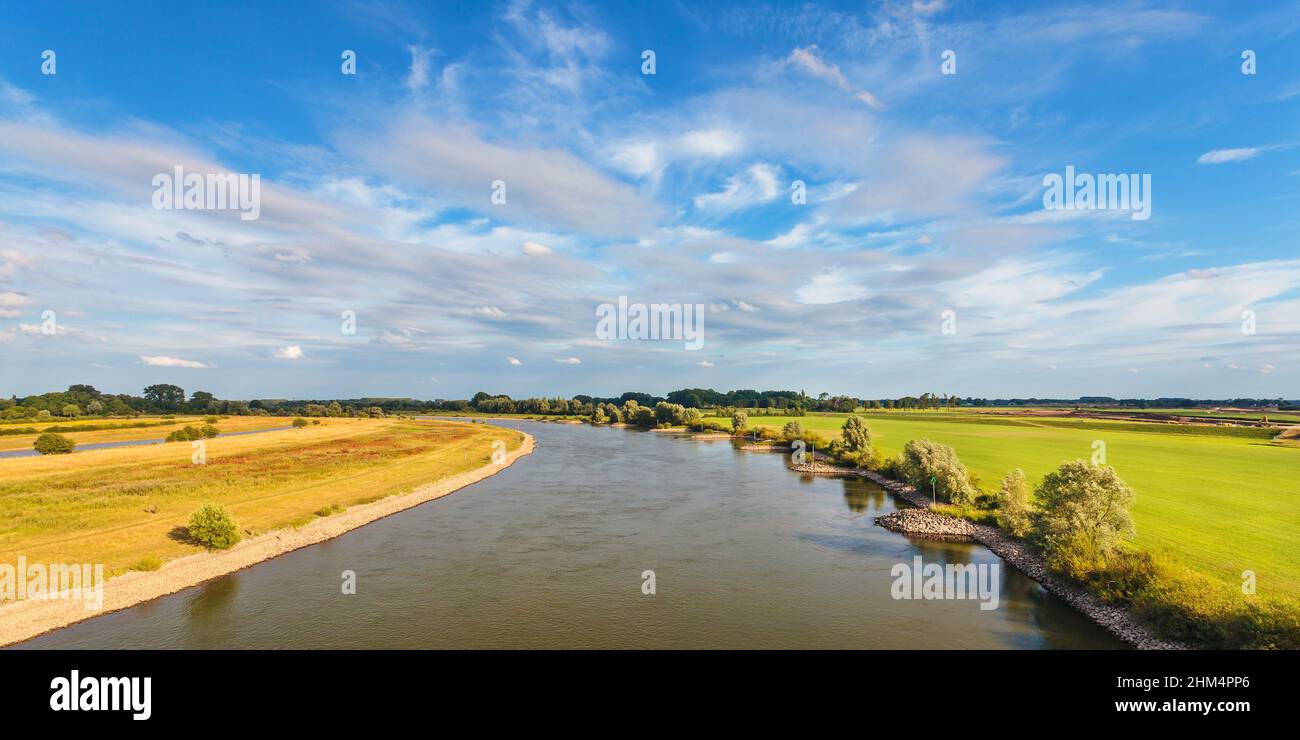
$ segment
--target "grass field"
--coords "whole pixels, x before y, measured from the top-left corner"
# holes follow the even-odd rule
[[[1012,417],[936,411],[863,413],[878,448],[893,456],[911,439],[926,438],[952,445],[984,491],[995,491],[1002,476],[1019,466],[1034,483],[1066,459],[1091,459],[1094,439],[1105,443],[1106,460],[1137,493],[1132,512],[1137,528],[1136,544],[1153,549],[1165,548],[1189,566],[1226,584],[1240,585],[1243,570],[1257,573],[1259,593],[1300,597],[1300,569],[1290,555],[1300,550],[1300,447],[1271,444],[1269,437],[1277,431],[1242,427],[1182,426],[1118,421]],[[792,420],[829,438],[837,435],[845,414],[816,414],[802,417],[750,417],[750,425],[779,427]]]
[[[163,419],[159,417],[141,417],[137,419],[69,420],[52,423],[48,421],[8,425],[8,429],[32,427],[42,430],[53,428],[79,445],[84,444],[150,439],[163,439],[171,432],[187,425],[202,426],[205,416],[179,416],[173,419]],[[216,425],[221,433],[240,432],[288,426],[292,421],[289,417],[233,416],[221,418]],[[35,434],[7,435],[0,436],[0,451],[31,448],[39,432]],[[76,428],[84,425],[99,427],[122,427],[90,431],[60,431],[61,427]]]
[[[110,576],[147,561],[164,561],[201,551],[183,535],[190,514],[204,503],[218,503],[230,512],[246,536],[306,522],[323,513],[399,493],[489,463],[495,439],[505,441],[507,451],[517,448],[523,438],[519,432],[486,425],[389,419],[326,418],[319,426],[206,440],[206,464],[193,464],[189,442],[86,451],[77,454],[0,460],[0,562],[14,563],[21,554],[30,562],[102,563]],[[146,439],[157,434],[157,428],[131,430]],[[256,418],[281,427],[289,420]]]

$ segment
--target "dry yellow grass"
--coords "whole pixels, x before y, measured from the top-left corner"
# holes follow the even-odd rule
[[[84,444],[155,439],[164,439],[170,432],[188,425],[199,426],[205,423],[203,416],[185,416],[170,420],[164,420],[158,417],[142,417],[135,419],[64,420],[59,422],[36,422],[6,425],[0,429],[7,429],[33,427],[40,430],[62,426],[73,427],[85,424],[98,426],[119,424],[168,422],[155,426],[76,432],[55,430],[80,445]],[[284,417],[235,416],[221,419],[216,425],[222,433],[237,432],[288,426],[293,419]],[[30,451],[36,438],[41,432],[34,434],[0,436],[0,451],[22,449]]]
[[[318,510],[369,502],[481,466],[490,461],[494,440],[504,441],[506,450],[516,449],[524,436],[520,432],[479,424],[386,419],[322,419],[322,425],[206,441],[206,465],[192,464],[189,442],[87,451],[70,455],[0,460],[0,562],[13,563],[22,554],[31,562],[102,563],[110,576],[150,557],[166,561],[202,550],[183,535],[190,514],[203,503],[218,503],[231,513],[245,536],[312,521]]]

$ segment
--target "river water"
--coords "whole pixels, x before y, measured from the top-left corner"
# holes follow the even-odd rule
[[[18,647],[97,648],[1116,648],[1123,645],[978,544],[914,541],[876,526],[873,517],[895,510],[893,496],[865,481],[804,477],[786,470],[784,455],[740,451],[730,440],[700,441],[663,433],[505,420],[535,436],[538,450],[490,479],[330,540],[149,603],[47,634]],[[979,600],[904,600],[891,597],[891,567],[920,555],[925,563],[1000,564],[1001,592],[997,609],[981,610]],[[342,594],[342,573],[355,571],[356,594]],[[654,571],[655,595],[643,594],[643,571]]]

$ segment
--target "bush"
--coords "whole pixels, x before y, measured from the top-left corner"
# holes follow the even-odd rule
[[[206,424],[199,428],[199,431],[202,437],[207,438],[214,438],[220,434],[219,429],[215,426],[211,424]]]
[[[193,513],[189,521],[188,532],[190,538],[211,550],[229,548],[239,541],[240,537],[239,531],[233,519],[223,508],[210,504],[205,504]]]
[[[997,497],[997,524],[1004,530],[1016,537],[1024,537],[1030,532],[1031,526],[1028,485],[1024,472],[1018,467],[1003,479]]]
[[[1122,537],[1132,536],[1135,531],[1128,509],[1135,495],[1111,467],[1093,465],[1080,459],[1063,463],[1057,470],[1045,476],[1037,491],[1040,510],[1034,517],[1037,538],[1049,557],[1061,548],[1082,548],[1099,556],[1106,556]]]
[[[308,422],[305,418],[299,417],[292,420],[292,426],[296,428],[302,428],[308,425]]]
[[[163,564],[161,559],[156,556],[146,556],[127,567],[131,571],[143,571],[150,572],[159,570]]]
[[[976,492],[965,467],[959,460],[953,448],[948,445],[923,439],[910,441],[905,445],[901,460],[897,464],[897,472],[909,483],[923,491],[932,489],[937,497],[950,503],[962,505],[971,504]]]
[[[166,438],[166,442],[186,441],[203,439],[205,436],[202,430],[191,425],[187,425],[181,429],[170,432]]]
[[[67,454],[72,452],[75,447],[75,443],[67,437],[53,433],[44,433],[37,437],[34,443],[34,448],[40,455],[63,454]]]
[[[204,419],[205,424],[214,425],[220,420],[218,416],[206,416]]]
[[[748,415],[742,411],[736,411],[731,416],[731,424],[733,433],[738,433],[742,432],[747,428],[748,420]]]
[[[790,421],[785,424],[782,429],[782,436],[784,439],[791,440],[799,438],[802,436],[802,428],[798,421]]]

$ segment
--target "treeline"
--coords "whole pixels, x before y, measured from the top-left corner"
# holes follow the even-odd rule
[[[468,399],[359,398],[353,399],[298,400],[278,399],[222,400],[203,390],[188,395],[180,386],[156,383],[143,389],[141,396],[102,393],[90,385],[71,385],[66,391],[0,400],[0,421],[19,421],[57,417],[109,416],[126,417],[150,414],[346,416],[368,416],[407,413],[467,412],[589,417],[599,408],[609,417],[611,407],[621,415],[632,401],[638,407],[655,409],[660,403],[728,415],[737,408],[760,414],[800,416],[809,412],[853,412],[859,409],[924,410],[997,406],[1098,406],[1141,409],[1186,408],[1220,406],[1300,410],[1300,400],[1238,398],[1218,400],[1180,398],[1128,399],[1094,396],[1071,399],[996,399],[970,398],[926,392],[918,396],[871,399],[821,393],[813,398],[801,390],[736,390],[721,392],[711,389],[695,388],[675,390],[662,397],[640,392],[626,392],[616,397],[589,396],[516,398],[480,391]]]

